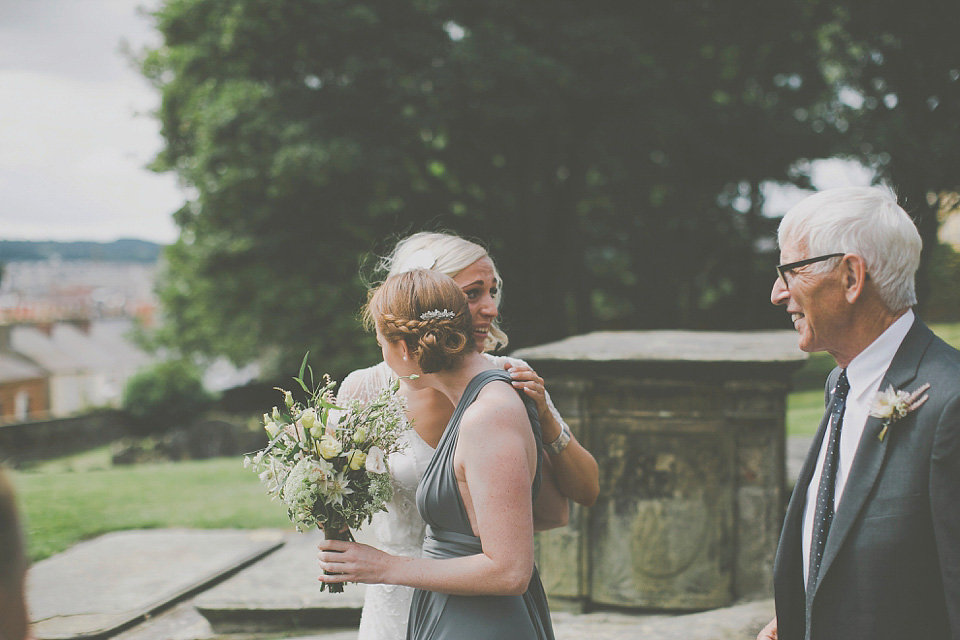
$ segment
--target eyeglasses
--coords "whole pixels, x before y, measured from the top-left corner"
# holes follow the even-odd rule
[[[795,262],[779,265],[776,267],[779,277],[785,288],[789,289],[786,277],[787,273],[799,267],[827,260],[831,258],[844,256],[844,253],[832,253],[825,255],[806,259]]]

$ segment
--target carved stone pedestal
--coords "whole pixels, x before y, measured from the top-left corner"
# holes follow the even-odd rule
[[[601,493],[597,504],[588,510],[574,506],[567,528],[538,534],[537,555],[544,586],[552,600],[586,608],[596,605],[673,610],[693,610],[727,606],[738,600],[772,596],[772,567],[785,504],[785,412],[790,376],[807,356],[798,350],[794,331],[725,333],[709,332],[654,331],[646,332],[597,332],[519,351],[513,355],[525,359],[545,380],[554,402],[581,442],[594,454],[600,466]]]

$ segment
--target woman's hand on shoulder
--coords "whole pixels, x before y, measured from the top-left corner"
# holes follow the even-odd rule
[[[511,375],[513,387],[521,391],[535,401],[538,413],[542,418],[549,410],[544,381],[529,364],[521,360],[506,357],[503,367]]]

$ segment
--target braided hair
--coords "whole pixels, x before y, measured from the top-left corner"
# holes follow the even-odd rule
[[[424,269],[416,269],[389,277],[371,293],[365,312],[367,326],[375,326],[386,340],[393,342],[404,340],[423,373],[432,373],[452,368],[462,357],[476,349],[472,333],[472,320],[466,300],[460,288],[452,278],[436,271]]]

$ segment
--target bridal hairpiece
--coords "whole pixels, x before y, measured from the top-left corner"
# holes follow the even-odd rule
[[[404,273],[418,269],[432,269],[436,262],[435,256],[428,249],[419,249],[408,256],[402,261],[400,266],[395,269],[396,274]]]
[[[451,319],[456,317],[456,313],[445,309],[441,310],[435,309],[422,313],[419,318],[424,321],[434,319],[447,318]]]

